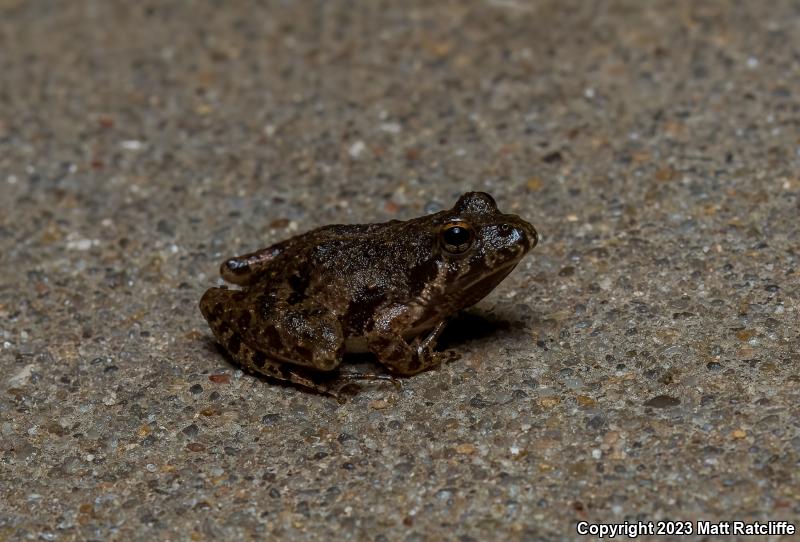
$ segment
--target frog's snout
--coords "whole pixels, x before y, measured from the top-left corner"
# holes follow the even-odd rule
[[[524,234],[523,236],[527,245],[526,252],[534,248],[538,243],[538,234],[534,227],[529,223],[523,220],[520,220],[521,224]]]
[[[513,245],[522,249],[520,256],[526,253],[537,245],[538,241],[538,235],[534,227],[529,223],[516,215],[509,215],[509,222],[501,226],[500,230],[503,235],[510,235]]]

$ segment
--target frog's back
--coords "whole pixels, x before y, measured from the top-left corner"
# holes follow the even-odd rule
[[[377,234],[401,221],[393,220],[385,223],[345,225],[345,224],[324,226],[279,242],[257,251],[230,258],[221,264],[220,274],[225,281],[234,284],[245,287],[252,286],[265,280],[272,281],[286,268],[288,261],[302,259],[304,254],[319,244],[340,239],[361,239]]]
[[[325,226],[294,237],[263,250],[270,257],[248,272],[247,283],[237,282],[244,286],[250,309],[268,319],[280,319],[288,312],[300,310],[334,315],[340,321],[345,336],[361,336],[374,322],[377,314],[390,305],[407,305],[415,302],[437,274],[438,265],[432,249],[436,242],[435,230],[428,227],[430,216],[406,221],[395,220],[382,223]]]

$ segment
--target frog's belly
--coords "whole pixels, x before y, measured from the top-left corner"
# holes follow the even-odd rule
[[[348,337],[345,341],[345,348],[347,353],[368,353],[369,351],[365,337],[362,336],[358,337]],[[403,333],[403,338],[408,341],[432,329],[435,325],[426,323],[415,327]]]

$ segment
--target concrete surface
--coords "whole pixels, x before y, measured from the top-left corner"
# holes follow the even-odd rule
[[[800,344],[797,321],[800,286],[800,8],[793,2],[528,2],[516,0],[457,2],[141,2],[0,0],[0,540],[180,540],[254,538],[385,540],[554,540],[574,538],[576,521],[735,519],[799,519],[800,515]],[[541,244],[495,293],[450,327],[450,344],[464,355],[460,361],[407,380],[401,393],[386,385],[365,385],[347,405],[244,375],[216,351],[196,303],[223,259],[322,224],[411,217],[452,201],[467,188],[490,191],[501,206],[531,220],[543,235]]]

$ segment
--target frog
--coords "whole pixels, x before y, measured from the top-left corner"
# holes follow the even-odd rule
[[[279,381],[338,398],[342,380],[392,380],[412,376],[459,358],[453,350],[437,351],[436,342],[451,316],[477,303],[495,289],[539,241],[535,227],[517,215],[500,212],[492,195],[484,192],[467,192],[459,197],[453,208],[411,219],[364,224],[337,224],[320,227],[253,252],[227,259],[220,266],[221,279],[230,284],[207,289],[198,305],[217,342],[242,368]],[[339,370],[345,353],[371,353],[386,370],[381,373],[352,373]]]

